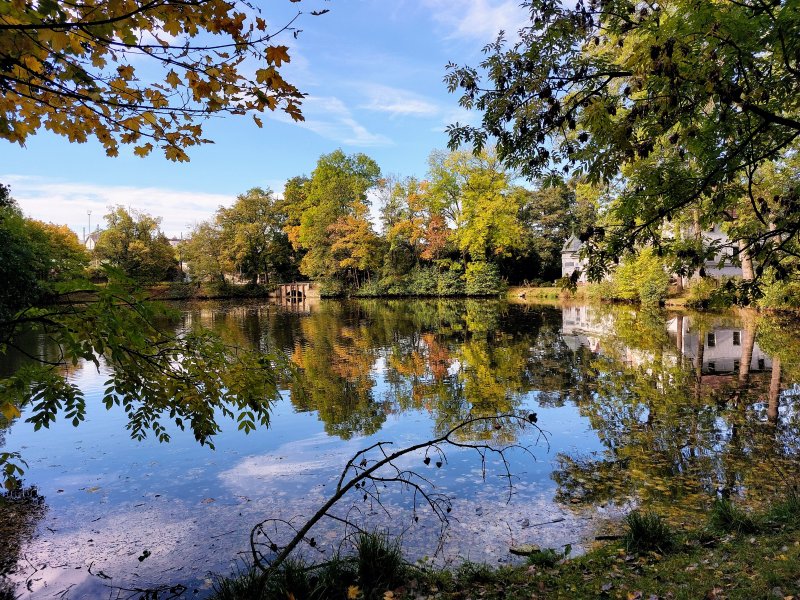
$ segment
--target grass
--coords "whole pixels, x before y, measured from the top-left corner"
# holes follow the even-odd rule
[[[709,526],[712,531],[723,533],[735,533],[739,534],[754,533],[761,528],[755,518],[736,506],[728,498],[721,498],[716,500],[712,506],[709,518]]]
[[[788,597],[800,600],[800,496],[794,492],[762,514],[749,515],[727,501],[716,501],[709,513],[709,525],[694,530],[675,531],[650,512],[632,512],[625,521],[626,535],[618,542],[606,544],[572,560],[562,560],[566,555],[550,549],[541,550],[523,566],[496,568],[487,564],[465,563],[453,571],[410,569],[403,563],[398,543],[381,533],[358,537],[354,556],[340,557],[318,568],[295,563],[265,591],[253,586],[252,573],[245,570],[236,581],[226,580],[218,586],[214,600],[335,599],[343,598],[408,600],[420,598],[450,600],[482,599],[489,600],[613,599],[630,600],[691,600],[700,599],[731,600],[771,600]]]
[[[386,591],[396,588],[408,579],[408,568],[403,559],[399,541],[391,538],[384,532],[361,533],[356,540],[354,555],[348,556],[336,556],[323,564],[309,565],[300,560],[286,560],[275,575],[265,580],[257,569],[245,566],[231,577],[217,579],[211,600],[333,600],[350,598],[353,589],[357,589],[359,598],[366,600],[378,600],[383,598]]]
[[[623,538],[623,542],[628,552],[639,553],[652,552],[667,553],[675,547],[676,541],[676,536],[670,526],[657,515],[653,513],[635,510],[628,514],[625,520],[626,524],[626,532]]]

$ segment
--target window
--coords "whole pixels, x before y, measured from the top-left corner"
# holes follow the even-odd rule
[[[706,347],[711,348],[715,347],[716,343],[716,338],[715,333],[712,332],[707,334],[707,342]]]
[[[733,371],[739,371],[740,365],[740,360],[734,360],[733,365]]]
[[[761,358],[759,358],[758,361],[758,370],[764,370],[765,368],[765,359]]]
[[[740,346],[741,344],[741,332],[739,331],[734,331],[733,334],[733,345],[736,346]]]
[[[708,365],[708,371],[711,373],[715,373],[716,371],[716,367],[715,362],[709,362]]]

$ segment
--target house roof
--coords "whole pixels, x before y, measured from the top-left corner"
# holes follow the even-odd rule
[[[562,252],[579,252],[583,244],[573,233],[567,240],[562,248]]]

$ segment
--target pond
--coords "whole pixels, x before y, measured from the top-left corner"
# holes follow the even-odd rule
[[[285,355],[297,371],[284,381],[268,427],[246,435],[223,416],[215,450],[199,446],[189,432],[173,431],[169,444],[129,439],[123,410],[106,410],[99,401],[108,372],[79,364],[69,375],[88,397],[88,419],[77,428],[60,419],[47,431],[34,432],[24,415],[0,432],[0,448],[20,451],[28,464],[24,482],[29,501],[7,505],[0,531],[0,582],[22,598],[136,597],[132,591],[182,583],[187,598],[207,595],[215,574],[229,574],[248,556],[250,528],[262,519],[279,518],[301,523],[328,498],[345,463],[356,451],[383,440],[399,448],[434,437],[468,418],[509,413],[535,413],[544,438],[534,426],[478,424],[459,433],[459,441],[524,446],[508,451],[512,487],[496,457],[485,462],[467,448],[445,448],[446,458],[425,463],[422,454],[408,455],[399,466],[415,469],[452,498],[452,519],[442,539],[439,521],[423,506],[414,514],[412,491],[386,488],[380,505],[356,492],[344,498],[339,512],[364,527],[384,528],[401,535],[407,554],[445,564],[468,560],[496,564],[511,561],[510,545],[529,544],[581,552],[601,533],[617,528],[619,517],[636,506],[651,508],[678,524],[694,524],[716,495],[726,495],[753,507],[785,492],[800,474],[800,326],[792,320],[749,313],[715,315],[641,310],[625,306],[517,305],[491,300],[326,301],[286,308],[259,302],[185,304],[178,328],[200,323],[217,331],[229,342]],[[314,531],[316,547],[303,549],[312,560],[329,555],[345,534],[341,522],[329,521]],[[47,354],[45,341],[31,337],[31,349]],[[6,373],[17,365],[10,356],[3,368]]]

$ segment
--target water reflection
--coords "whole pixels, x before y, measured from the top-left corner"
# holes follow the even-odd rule
[[[354,451],[379,439],[404,443],[429,438],[468,418],[518,411],[537,411],[542,426],[550,432],[551,454],[540,447],[536,464],[520,463],[519,492],[510,505],[503,505],[497,485],[481,486],[477,465],[455,459],[441,473],[441,485],[459,497],[459,522],[450,549],[454,556],[467,547],[476,560],[504,558],[511,539],[548,546],[579,542],[595,529],[598,514],[643,504],[677,521],[691,522],[718,495],[729,495],[754,505],[781,492],[800,474],[800,324],[790,319],[749,313],[718,315],[637,310],[629,307],[521,306],[486,300],[371,301],[322,301],[298,310],[258,302],[186,304],[178,328],[201,325],[218,331],[228,342],[284,355],[295,370],[281,382],[285,399],[276,405],[271,429],[246,437],[236,431],[236,423],[224,421],[216,453],[199,447],[176,431],[169,446],[123,440],[124,419],[91,405],[88,422],[75,431],[68,427],[34,434],[21,421],[11,426],[7,449],[24,447],[31,464],[27,477],[48,496],[51,535],[40,529],[40,542],[22,543],[42,564],[59,549],[80,565],[90,563],[119,578],[132,571],[151,579],[161,572],[191,582],[208,570],[226,570],[229,561],[245,546],[249,526],[275,512],[310,513],[326,496],[325,484]],[[478,427],[463,433],[468,439],[527,443],[523,433],[510,427]],[[106,375],[78,367],[72,376],[92,400]],[[156,529],[165,535],[164,547],[140,564],[136,560]],[[567,520],[549,528],[526,529],[520,522],[546,522],[563,517]],[[214,541],[214,557],[193,538],[199,531]],[[32,340],[38,352],[47,353],[46,341]],[[78,541],[97,540],[87,549]],[[424,555],[427,547],[411,548]]]

